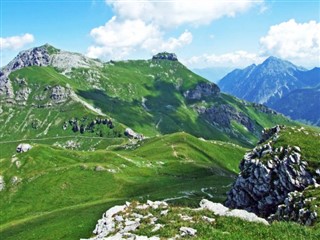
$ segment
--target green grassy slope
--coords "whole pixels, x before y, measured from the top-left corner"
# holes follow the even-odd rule
[[[189,70],[178,61],[160,60],[138,60],[134,61],[111,62],[104,64],[103,67],[81,68],[75,68],[64,75],[52,67],[40,67],[34,66],[21,69],[10,74],[15,92],[22,87],[18,79],[25,79],[28,88],[32,89],[27,102],[27,106],[19,107],[20,115],[27,115],[30,108],[32,112],[34,107],[51,101],[45,90],[47,86],[61,86],[69,88],[80,96],[83,100],[100,109],[109,116],[119,122],[147,136],[154,136],[158,134],[166,134],[181,131],[187,132],[195,136],[226,141],[230,141],[247,146],[252,146],[258,139],[262,129],[276,124],[296,124],[279,115],[261,112],[252,104],[244,102],[225,94],[198,100],[187,100],[182,93],[194,88],[197,84],[208,81]],[[253,122],[255,128],[254,132],[249,131],[241,125],[233,124],[227,129],[211,123],[205,118],[197,113],[194,108],[198,106],[209,106],[222,104],[229,105],[250,118]],[[73,110],[79,117],[83,117],[87,111],[79,104],[73,105],[71,100],[71,106],[59,107],[61,112]],[[68,115],[60,113],[60,122],[68,121],[73,113]],[[45,96],[42,100],[37,99],[39,95]],[[31,114],[37,116],[42,114],[36,112]],[[20,121],[22,117],[13,116]],[[9,110],[5,109],[4,113],[9,114]]]
[[[16,161],[21,161],[21,167],[17,168],[10,157],[0,156],[0,169],[6,183],[6,190],[0,192],[1,203],[0,224],[0,235],[6,239],[37,239],[50,229],[50,235],[45,239],[75,239],[81,236],[90,236],[90,232],[96,219],[106,206],[132,199],[154,199],[177,198],[173,202],[178,204],[196,205],[202,197],[210,198],[208,194],[213,195],[213,201],[223,201],[227,190],[234,179],[238,163],[246,149],[235,145],[221,142],[203,141],[185,133],[178,133],[171,135],[148,139],[138,145],[116,146],[111,150],[98,150],[94,152],[85,152],[58,148],[40,144],[36,144],[28,153],[16,154]],[[19,183],[12,184],[11,180],[14,175],[22,179]],[[95,171],[97,166],[104,169],[101,171]],[[71,222],[71,226],[63,228]],[[10,154],[15,154],[13,149]],[[2,148],[6,144],[0,144]]]

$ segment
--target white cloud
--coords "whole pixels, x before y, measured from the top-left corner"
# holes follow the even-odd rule
[[[127,57],[129,54],[138,49],[146,50],[153,53],[160,51],[172,51],[183,46],[191,43],[192,39],[192,35],[190,32],[186,31],[177,38],[170,38],[164,41],[163,37],[164,33],[160,31],[159,27],[151,23],[148,24],[140,19],[119,21],[116,16],[114,17],[103,26],[98,27],[91,30],[90,34],[96,43],[88,48],[87,56],[95,58],[111,58],[117,60]]]
[[[195,0],[144,0],[140,1],[134,0],[115,0],[106,0],[106,3],[113,8],[115,16],[104,25],[93,29],[90,34],[95,43],[89,47],[87,53],[88,57],[120,59],[125,58],[133,52],[139,50],[143,50],[149,53],[154,53],[160,51],[174,51],[178,48],[181,48],[191,43],[193,38],[192,33],[186,30],[179,36],[175,37],[165,38],[168,28],[174,29],[186,25],[198,26],[211,23],[212,21],[225,16],[233,17],[238,13],[244,12],[254,5],[262,3],[264,0],[251,1],[253,0],[243,0],[228,2],[213,0],[205,0],[201,1]]]
[[[16,50],[21,48],[27,44],[34,42],[34,37],[32,34],[26,33],[26,34],[19,36],[13,36],[4,38],[0,37],[0,49],[3,50],[9,49],[10,50]]]
[[[244,12],[255,5],[261,5],[264,0],[258,0],[254,1],[250,0],[230,1],[212,0],[205,0],[201,1],[197,0],[146,0],[142,1],[130,0],[125,1],[117,0],[106,0],[107,3],[112,6],[117,16],[123,19],[140,19],[147,22],[152,22],[159,26],[166,27],[176,27],[185,24],[189,24],[197,26],[199,25],[208,24],[214,20],[221,18],[225,16],[229,17],[233,17],[238,13]]]
[[[298,23],[293,19],[270,27],[268,34],[260,39],[262,54],[269,55],[273,55],[299,63],[311,64],[313,63],[319,66],[320,62],[319,55],[320,57],[320,24],[315,21],[311,21],[307,23]]]
[[[211,54],[203,54],[205,55],[191,57],[190,59],[182,60],[184,64],[191,68],[200,68],[221,67],[245,67],[252,64],[252,63],[256,63],[257,64],[262,62],[265,58],[266,57],[261,57],[254,53],[250,53],[245,51],[234,51],[236,52],[227,53],[219,55]]]

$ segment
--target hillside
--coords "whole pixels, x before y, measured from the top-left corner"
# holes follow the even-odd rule
[[[252,65],[242,70],[238,69],[231,72],[221,79],[218,84],[222,91],[233,95],[251,102],[259,103],[263,104],[284,114],[291,117],[295,120],[303,120],[316,125],[319,120],[318,116],[315,120],[314,112],[306,112],[303,116],[299,113],[304,110],[303,107],[306,102],[312,105],[317,104],[312,94],[309,98],[306,94],[304,100],[300,97],[293,98],[295,94],[294,90],[304,91],[303,88],[315,88],[320,82],[320,68],[316,68],[309,70],[296,66],[290,62],[273,57],[270,57],[262,63],[258,65]],[[289,104],[288,98],[292,99]],[[289,93],[291,97],[286,98]],[[289,112],[290,105],[292,112]]]
[[[222,94],[216,85],[190,71],[177,60],[166,57],[155,57],[150,60],[142,60],[101,63],[100,61],[87,58],[79,54],[63,51],[48,45],[39,47],[22,52],[6,66],[2,70],[0,96],[2,104],[0,120],[4,122],[0,128],[3,140],[17,139],[17,135],[29,138],[36,136],[63,136],[82,133],[95,136],[122,137],[126,126],[146,136],[152,136],[184,131],[198,137],[234,142],[251,147],[259,138],[262,129],[277,124],[296,124],[260,105],[244,102],[228,95]],[[109,124],[109,128],[100,124],[91,124],[97,117],[111,120],[113,124]]]
[[[281,123],[294,128],[301,125],[262,105],[248,102],[221,92],[218,86],[195,74],[179,62],[177,56],[171,53],[160,53],[148,60],[112,61],[106,63],[74,53],[61,50],[46,45],[21,52],[17,57],[1,70],[0,79],[0,209],[0,236],[5,239],[72,239],[89,238],[97,220],[107,208],[130,201],[162,200],[178,207],[196,207],[203,198],[218,202],[224,202],[238,172],[239,163],[246,151],[256,145],[264,129]],[[318,154],[311,149],[317,149],[318,138],[313,138],[314,134],[310,134],[310,138],[305,138],[311,157],[310,165],[316,170]],[[312,230],[288,223],[275,225],[274,230],[289,227],[300,236],[314,236]],[[245,222],[222,217],[220,224],[234,223],[235,230],[242,226]],[[215,230],[204,224],[209,230],[201,237],[205,238]],[[271,230],[264,228],[264,234],[268,234]],[[247,236],[244,231],[236,236]],[[220,226],[222,237],[225,228]],[[257,229],[259,225],[247,225]],[[311,128],[310,133],[319,131]],[[283,239],[292,235],[282,235]]]
[[[224,201],[226,191],[233,180],[237,169],[238,161],[246,150],[236,145],[220,142],[202,141],[183,132],[145,140],[137,144],[132,144],[115,147],[109,150],[84,151],[67,150],[57,146],[53,147],[31,141],[29,142],[33,147],[29,152],[17,154],[10,144],[1,143],[1,149],[9,149],[6,155],[1,157],[0,167],[6,187],[0,193],[1,202],[0,235],[6,239],[33,239],[37,238],[56,239],[74,239],[90,235],[91,228],[104,209],[109,206],[132,199],[161,199],[170,198],[175,203],[194,205],[204,196],[219,201]]]

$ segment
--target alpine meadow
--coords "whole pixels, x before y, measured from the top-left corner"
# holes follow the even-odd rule
[[[268,0],[208,1],[185,0],[153,1],[123,0],[79,1],[12,1],[2,0],[1,5],[0,137],[0,240],[71,239],[109,240],[222,239],[320,239],[320,58],[319,1],[273,2]]]

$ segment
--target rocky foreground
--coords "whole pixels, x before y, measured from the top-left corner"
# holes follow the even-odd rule
[[[106,211],[98,222],[93,232],[95,236],[89,239],[96,240],[116,240],[120,239],[143,240],[160,240],[159,233],[167,234],[166,239],[179,239],[183,237],[197,237],[197,230],[194,224],[201,222],[204,224],[215,225],[216,219],[212,216],[226,216],[240,218],[246,221],[255,222],[268,225],[266,220],[244,210],[232,210],[219,203],[214,203],[204,199],[200,203],[200,208],[195,209],[179,208],[170,207],[165,201],[156,201],[154,202],[149,200],[145,203],[133,202],[127,202],[125,205],[115,206]],[[140,233],[147,233],[148,236],[140,235]]]
[[[282,127],[278,126],[271,129],[265,130],[260,144],[251,151],[246,153],[240,164],[240,173],[228,195],[226,207],[243,209],[269,219],[286,220],[292,220],[307,225],[312,225],[317,218],[317,214],[308,203],[313,199],[303,198],[302,192],[307,186],[318,186],[315,177],[308,167],[308,162],[301,156],[301,150],[299,146],[284,146],[276,147],[274,146]]]

